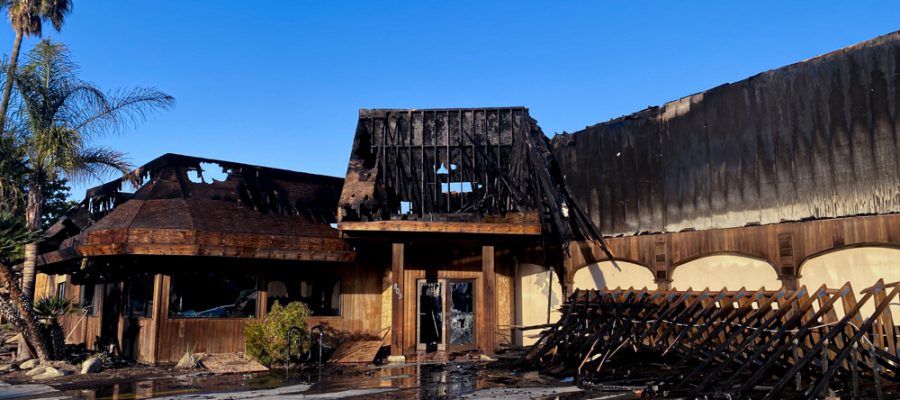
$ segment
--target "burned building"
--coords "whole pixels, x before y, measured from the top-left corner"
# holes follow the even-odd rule
[[[391,316],[391,354],[398,356],[417,351],[475,349],[491,355],[500,344],[516,342],[516,327],[532,309],[522,305],[520,264],[562,267],[562,248],[574,240],[601,239],[569,196],[549,149],[546,137],[524,107],[505,108],[404,110],[361,110],[345,182],[339,205],[339,230],[358,250],[358,259],[377,259],[368,253],[385,254],[390,262],[378,266],[390,284],[390,300],[382,305],[382,317]],[[536,313],[547,316],[554,304],[552,289],[548,284]],[[552,282],[552,270],[545,275]]]
[[[123,354],[142,362],[176,362],[187,349],[210,352],[230,352],[243,350],[243,328],[248,318],[264,316],[274,301],[304,301],[313,312],[313,319],[340,329],[367,322],[364,318],[345,323],[343,308],[355,306],[344,298],[367,292],[380,293],[379,274],[368,280],[367,272],[353,271],[354,251],[329,224],[336,222],[335,211],[342,184],[342,179],[229,162],[167,154],[136,170],[133,175],[90,190],[82,205],[47,231],[39,261],[39,271],[46,275],[38,284],[38,295],[57,294],[78,301],[87,312],[65,317],[64,328],[70,342],[83,342],[91,348],[111,344],[118,346]],[[128,177],[139,185],[134,193],[125,192]],[[218,181],[210,175],[224,175]]]
[[[608,262],[592,263],[606,257],[586,244],[573,251],[566,284],[582,288],[609,286],[689,289],[716,288],[796,288],[801,285],[839,287],[850,280],[854,287],[868,287],[881,277],[887,282],[900,281],[900,156],[900,33],[893,33],[716,88],[554,138],[551,146],[573,196],[607,238],[608,246],[619,261],[617,269]]]
[[[310,305],[315,319],[339,332],[382,338],[394,357],[432,351],[476,351],[490,355],[503,345],[532,343],[532,327],[555,322],[563,297],[574,290],[617,286],[656,289],[740,288],[793,289],[803,286],[869,287],[879,278],[900,282],[900,97],[900,33],[895,33],[548,140],[526,108],[406,109],[360,109],[345,179],[176,155],[165,155],[124,178],[90,190],[84,203],[46,232],[39,261],[45,295],[56,291],[90,306],[87,315],[65,317],[69,342],[113,342],[142,362],[173,362],[189,345],[207,353],[242,350],[246,319],[264,317],[271,302],[300,300]],[[127,179],[139,181],[135,193],[122,191]],[[225,177],[210,182],[209,171],[224,171]]]

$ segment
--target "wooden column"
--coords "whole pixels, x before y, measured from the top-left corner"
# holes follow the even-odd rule
[[[479,332],[480,351],[484,354],[489,355],[493,355],[495,351],[496,319],[496,305],[495,292],[496,286],[494,246],[482,246],[482,275],[483,281],[481,298],[483,314],[481,318],[481,322]]]
[[[392,307],[391,334],[391,356],[403,356],[404,352],[403,345],[403,339],[404,333],[403,329],[404,319],[403,307],[404,299],[396,293],[398,290],[401,295],[405,294],[404,287],[404,253],[405,251],[403,243],[392,243],[392,280],[393,284],[391,289]],[[415,299],[410,299],[407,301],[415,301]]]
[[[160,319],[164,317],[160,311],[161,306],[163,302],[161,293],[169,287],[163,288],[163,274],[154,274],[153,297],[153,304],[151,312],[151,319],[149,325],[144,329],[149,329],[151,333],[145,338],[150,341],[149,346],[140,345],[142,347],[147,348],[149,351],[145,361],[149,363],[154,364],[158,362],[159,332],[159,325]]]

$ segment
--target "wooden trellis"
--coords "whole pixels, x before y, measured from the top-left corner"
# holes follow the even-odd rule
[[[663,291],[628,289],[576,291],[562,307],[563,315],[559,322],[545,332],[522,361],[551,374],[576,375],[580,385],[597,388],[621,388],[625,383],[642,385],[649,392],[661,396],[721,396],[731,398],[820,398],[835,393],[845,398],[895,398],[900,395],[900,354],[897,347],[900,330],[893,322],[890,306],[899,304],[900,282],[887,284],[880,280],[873,286],[856,293],[848,282],[836,290],[823,287],[811,291],[804,287],[796,291],[737,290]]]

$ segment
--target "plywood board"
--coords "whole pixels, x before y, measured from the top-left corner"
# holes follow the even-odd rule
[[[264,372],[269,370],[268,368],[251,359],[247,358],[241,353],[219,353],[217,354],[204,354],[200,360],[200,363],[211,372],[218,374],[241,373]]]
[[[344,342],[337,348],[329,360],[330,363],[369,363],[374,361],[376,355],[382,346],[382,339],[375,339],[373,340],[360,340]]]

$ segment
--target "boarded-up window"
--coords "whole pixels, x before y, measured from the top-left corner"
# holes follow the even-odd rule
[[[257,282],[256,275],[251,274],[220,272],[179,272],[173,274],[170,292],[169,316],[173,318],[213,318],[236,317],[255,317],[257,305]]]

